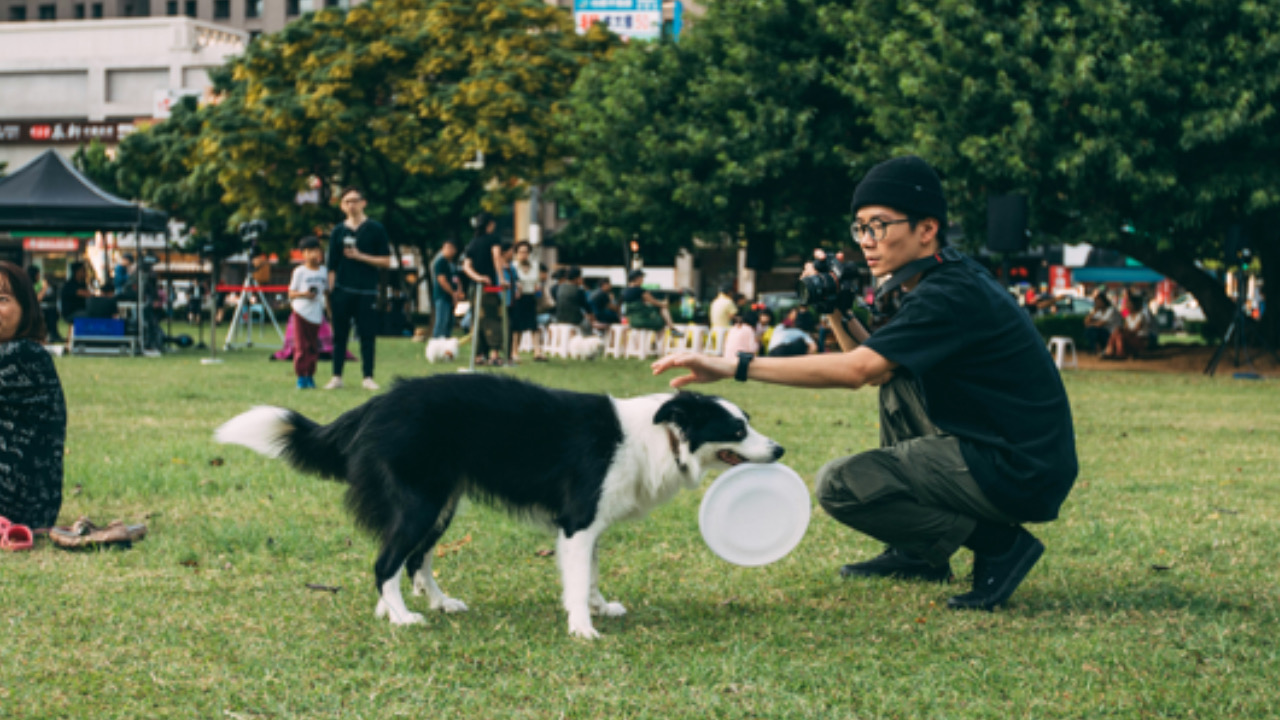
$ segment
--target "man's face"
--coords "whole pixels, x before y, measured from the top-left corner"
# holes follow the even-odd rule
[[[451,243],[447,243],[442,246],[443,256],[447,259],[453,259],[457,254],[457,247]]]
[[[349,217],[357,217],[363,215],[366,203],[366,201],[360,193],[352,191],[343,195],[340,202],[342,211]]]
[[[860,233],[858,240],[872,274],[877,278],[887,276],[908,263],[933,251],[937,245],[933,242],[937,229],[937,221],[929,218],[917,222],[914,228],[906,220],[906,214],[888,207],[871,205],[860,208],[856,215],[857,225],[870,225],[877,228],[884,222],[883,235],[878,240],[873,238],[873,233]]]

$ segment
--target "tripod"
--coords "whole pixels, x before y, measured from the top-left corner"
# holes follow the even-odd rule
[[[1236,305],[1234,317],[1227,329],[1221,342],[1204,370],[1204,374],[1213,376],[1222,357],[1229,345],[1234,349],[1233,363],[1236,368],[1240,368],[1242,355],[1249,366],[1256,369],[1253,362],[1251,346],[1258,341],[1280,365],[1280,356],[1261,333],[1256,328],[1244,310],[1246,297],[1245,283],[1242,271],[1237,282]]]
[[[284,335],[269,306],[259,284],[253,276],[250,266],[223,346],[224,351],[232,349],[232,342],[243,319],[246,332],[246,347],[253,347],[253,322],[251,313],[246,313],[246,301],[255,297],[262,307],[265,314],[269,317],[282,345],[284,344]]]

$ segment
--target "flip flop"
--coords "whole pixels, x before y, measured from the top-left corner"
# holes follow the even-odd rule
[[[144,539],[148,531],[144,524],[128,525],[119,520],[113,521],[104,527],[97,526],[88,517],[80,517],[70,528],[62,527],[51,528],[49,532],[50,540],[63,549],[74,549],[95,547],[100,545],[130,547],[134,541]]]
[[[13,523],[6,518],[0,516],[0,550],[13,552],[29,550],[33,545],[33,535],[31,529],[24,525]]]

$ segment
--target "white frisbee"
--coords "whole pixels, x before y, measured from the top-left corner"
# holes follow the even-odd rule
[[[724,472],[708,489],[700,505],[699,522],[704,541],[714,553],[728,562],[742,566],[762,566],[777,561],[791,552],[804,537],[811,514],[811,501],[807,485],[796,472],[785,465],[743,463]]]

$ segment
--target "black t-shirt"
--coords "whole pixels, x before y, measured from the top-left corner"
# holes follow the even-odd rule
[[[620,294],[622,304],[639,303],[643,303],[643,296],[646,291],[645,288],[638,286],[627,286]]]
[[[365,254],[375,256],[387,256],[391,254],[389,239],[384,227],[376,221],[368,218],[354,231],[346,223],[340,223],[332,230],[327,257],[327,269],[335,274],[335,287],[362,294],[372,294],[377,292],[380,268],[361,261],[345,258],[344,251],[346,238],[350,236],[355,238],[355,248]]]
[[[87,298],[78,294],[81,291],[87,290],[87,284],[72,277],[61,288],[61,314],[64,319],[72,317],[74,314],[85,311],[87,306]]]
[[[605,314],[610,311],[610,306],[612,303],[612,293],[601,288],[590,294],[590,305],[594,314],[598,316]]]
[[[476,273],[489,278],[490,284],[496,283],[500,278],[497,278],[492,249],[502,242],[496,234],[486,234],[475,237],[467,246],[464,255],[471,260],[472,268]]]
[[[556,287],[556,295],[555,322],[560,323],[578,324],[582,322],[585,313],[592,312],[585,291],[577,285],[572,283],[562,283]]]
[[[941,430],[956,436],[971,473],[989,499],[1004,512],[1022,521],[1047,521],[1056,518],[1060,506],[1074,483],[1078,469],[1071,409],[1060,375],[1028,315],[985,269],[967,257],[927,271],[914,289],[906,293],[895,316],[866,340],[866,346],[909,370],[921,382],[929,418]]]
[[[450,301],[452,297],[448,287],[441,284],[438,278],[442,275],[451,281],[452,287],[456,287],[456,278],[457,270],[456,265],[442,254],[438,254],[432,263],[432,269],[431,282],[433,290],[433,299]]]

